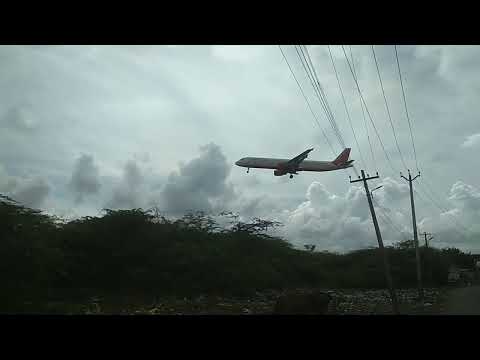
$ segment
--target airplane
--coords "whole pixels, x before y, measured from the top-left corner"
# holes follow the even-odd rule
[[[308,156],[309,153],[315,149],[312,148],[305,151],[299,155],[291,159],[262,158],[252,157],[245,157],[234,163],[238,166],[247,167],[247,174],[251,168],[274,169],[274,176],[281,176],[289,174],[292,179],[294,174],[298,174],[298,171],[313,171],[317,172],[330,171],[348,168],[353,166],[352,163],[355,160],[349,160],[350,148],[344,149],[340,155],[334,161],[304,161]]]

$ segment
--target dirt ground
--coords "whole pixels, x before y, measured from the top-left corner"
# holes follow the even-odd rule
[[[81,303],[76,303],[56,301],[39,305],[26,302],[22,313],[76,314],[87,314],[154,315],[265,315],[272,314],[275,303],[281,292],[271,291],[258,294],[248,299],[230,298],[215,296],[201,296],[194,298],[169,298],[143,299],[132,297],[92,298]],[[393,313],[389,294],[386,290],[356,289],[326,289],[332,298],[326,315],[387,315]],[[437,314],[442,312],[447,292],[441,289],[425,289],[425,297],[424,306],[420,306],[417,300],[418,294],[416,289],[398,289],[397,294],[401,314]],[[308,289],[298,290],[296,291],[308,291]]]

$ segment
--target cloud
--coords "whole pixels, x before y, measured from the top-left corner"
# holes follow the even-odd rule
[[[189,161],[188,163],[181,165],[179,171],[171,173],[166,184],[161,193],[161,208],[169,212],[176,213],[181,213],[191,210],[199,210],[208,212],[218,210],[227,210],[224,205],[234,197],[234,190],[232,185],[227,182],[231,167],[219,146],[213,143],[208,144],[200,147],[200,156]]]
[[[307,228],[303,233],[292,231],[292,236],[316,237],[321,230],[325,242],[330,228],[333,240],[328,246],[336,246],[352,236],[346,229],[359,230],[359,248],[373,227],[362,187],[350,187],[344,172],[302,174],[291,181],[287,178],[274,179],[270,171],[257,170],[246,176],[245,170],[227,164],[203,174],[204,164],[193,161],[176,168],[180,159],[198,159],[207,164],[214,151],[198,151],[198,146],[210,141],[218,145],[224,158],[234,161],[245,156],[287,157],[296,155],[312,144],[316,148],[312,160],[329,160],[333,157],[277,46],[184,46],[171,49],[164,46],[0,46],[0,98],[0,161],[8,171],[8,176],[0,174],[0,187],[11,193],[21,188],[30,174],[47,180],[52,189],[44,206],[51,210],[71,207],[72,191],[64,191],[72,176],[72,159],[83,153],[95,154],[95,160],[101,159],[102,188],[90,194],[88,185],[76,185],[83,201],[75,206],[75,212],[95,215],[105,203],[125,207],[157,203],[179,212],[192,207],[215,210],[222,207],[249,216],[277,217],[291,223],[292,228],[305,221]],[[479,48],[474,46],[429,46],[397,46],[422,178],[431,178],[436,192],[447,193],[458,180],[471,185],[480,184],[480,171],[465,158],[465,150],[478,146],[478,119],[476,113],[480,91]],[[364,119],[355,85],[341,47],[334,45],[331,49],[360,149],[356,146],[326,45],[308,47],[311,58],[345,144],[352,147],[352,157],[359,163],[359,149],[367,163],[364,169],[391,177],[370,182],[371,188],[384,184],[373,196],[398,225],[411,230],[408,184],[399,178],[398,171],[404,170],[395,144],[370,46],[352,45],[357,74],[365,101],[394,168],[391,172],[369,118]],[[398,142],[408,167],[415,165],[393,46],[374,46]],[[456,185],[452,199],[445,197],[436,199],[473,232],[478,221],[477,198],[470,188]],[[293,47],[283,45],[284,52],[337,154],[339,145]],[[420,198],[415,198],[418,221],[433,227],[425,229],[448,242],[454,228],[447,214],[441,214]],[[136,165],[116,176],[117,160],[133,158]],[[395,232],[382,222],[379,209],[379,218],[385,238]],[[313,179],[318,180],[325,188],[316,185],[307,193]],[[376,159],[371,161],[369,139]],[[223,164],[220,156],[214,163]]]
[[[2,164],[0,164],[0,193],[10,193],[17,185],[17,180],[13,177],[9,176],[6,170]]]
[[[129,209],[141,207],[145,206],[145,198],[146,192],[144,186],[144,177],[136,161],[130,159],[124,166],[122,177],[119,184],[114,189],[111,198],[106,202],[106,207],[112,209]]]
[[[135,153],[134,156],[134,160],[137,161],[144,163],[146,163],[150,162],[151,158],[150,154],[147,152],[142,152],[140,153]]]
[[[98,167],[94,164],[94,160],[92,156],[88,155],[83,155],[76,160],[76,161],[70,182],[70,186],[75,195],[75,202],[79,203],[83,201],[84,196],[93,195],[97,194],[99,191],[101,184],[100,184]]]
[[[38,176],[34,177],[28,176],[21,177],[11,176],[6,170],[4,166],[0,163],[0,192],[10,197],[16,201],[26,206],[34,208],[41,208],[50,192],[50,185],[45,180]]]
[[[480,191],[476,188],[461,181],[456,181],[452,186],[450,193],[449,200],[455,203],[463,209],[476,212],[480,211]]]
[[[129,161],[125,166],[124,173],[124,177],[125,181],[129,188],[133,189],[141,184],[143,180],[141,172],[136,162],[134,161]]]
[[[343,193],[334,193],[324,184],[317,181],[311,183],[306,192],[306,200],[292,208],[281,211],[272,210],[271,214],[285,225],[278,233],[300,248],[305,244],[315,244],[319,250],[326,250],[342,252],[379,245],[378,244],[366,196],[363,187],[353,186],[348,187]],[[374,193],[374,205],[384,243],[390,245],[410,237],[412,232],[411,224],[408,187],[390,178],[386,178],[379,184],[384,186]],[[427,226],[431,223],[430,219],[419,216],[421,226]],[[436,216],[435,221],[442,221]],[[394,226],[390,225],[392,220]]]
[[[50,191],[50,186],[46,182],[46,181],[40,178],[35,178],[33,179],[24,181],[22,184],[16,187],[12,195],[13,199],[29,207],[36,208],[41,208],[45,201]]]
[[[451,187],[447,201],[449,206],[437,216],[429,215],[419,223],[419,227],[435,234],[436,246],[456,246],[465,249],[472,249],[479,252],[480,248],[478,244],[478,236],[480,236],[480,224],[478,224],[478,218],[480,215],[480,192],[477,188],[462,181],[457,181]]]
[[[212,45],[212,55],[215,57],[225,61],[230,61],[240,63],[245,63],[256,59],[260,57],[265,52],[265,48],[261,46],[255,46],[233,45]]]
[[[476,133],[476,134],[469,135],[461,145],[462,148],[468,148],[473,147],[479,144],[480,142],[480,133]]]
[[[338,195],[331,192],[321,182],[313,182],[309,187],[306,194],[306,200],[292,210],[283,211],[281,216],[285,226],[281,231],[288,240],[298,247],[303,247],[305,243],[317,245],[317,249],[339,251],[346,251],[361,247],[375,246],[376,239],[364,191],[360,187],[351,186],[344,195]],[[386,243],[398,241],[397,237],[387,237]]]
[[[382,188],[374,192],[375,196],[380,193],[382,197],[382,201],[385,203],[394,203],[402,200],[409,199],[409,187],[406,183],[402,183],[393,179],[389,177],[385,177],[379,185],[382,185]]]
[[[22,132],[30,132],[37,128],[38,124],[36,119],[31,109],[27,106],[12,106],[3,114],[1,123],[3,123],[6,127]]]

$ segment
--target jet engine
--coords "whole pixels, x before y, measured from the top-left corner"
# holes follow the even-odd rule
[[[277,170],[279,169],[275,170],[274,171],[274,176],[282,176],[286,174],[286,171],[282,170]]]

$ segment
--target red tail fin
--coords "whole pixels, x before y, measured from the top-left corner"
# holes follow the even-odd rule
[[[332,162],[336,165],[340,165],[344,164],[348,160],[350,153],[351,148],[347,148],[342,151],[342,153]]]

